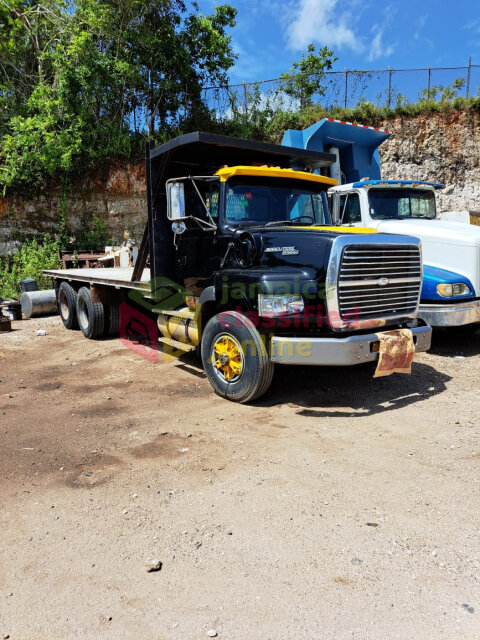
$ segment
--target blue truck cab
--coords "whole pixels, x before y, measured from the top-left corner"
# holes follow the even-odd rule
[[[326,170],[330,176],[337,179],[340,184],[329,189],[330,213],[333,223],[342,226],[358,226],[372,228],[381,233],[404,234],[417,237],[422,241],[423,267],[423,280],[419,316],[433,327],[454,327],[480,324],[480,227],[459,222],[440,220],[437,214],[435,192],[445,186],[437,182],[409,179],[385,179],[381,178],[379,147],[391,132],[377,128],[325,118],[304,130],[286,130],[282,144],[335,154],[336,162]]]

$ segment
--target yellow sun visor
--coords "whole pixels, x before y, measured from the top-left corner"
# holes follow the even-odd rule
[[[323,184],[329,187],[337,185],[338,181],[332,178],[312,173],[276,167],[250,166],[233,166],[231,167],[223,167],[215,173],[223,183],[233,176],[271,177],[276,178],[283,178],[296,179],[311,182]]]

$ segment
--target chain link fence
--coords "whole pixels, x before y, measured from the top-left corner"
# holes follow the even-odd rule
[[[422,99],[443,100],[450,101],[457,97],[475,97],[480,95],[480,65],[470,65],[463,67],[408,69],[391,69],[362,71],[356,70],[334,71],[325,72],[321,82],[321,91],[311,97],[311,102],[320,105],[328,110],[334,107],[351,108],[357,107],[363,102],[368,102],[381,107],[395,107],[417,102]],[[253,106],[260,108],[268,106],[274,110],[284,109],[298,110],[301,100],[292,97],[286,92],[281,78],[227,86],[205,88],[203,92],[204,99],[209,108],[215,111],[219,118],[227,119],[237,112],[248,113]]]

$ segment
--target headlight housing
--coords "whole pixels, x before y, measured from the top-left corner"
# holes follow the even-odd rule
[[[450,297],[463,295],[467,295],[471,293],[470,289],[468,285],[464,283],[443,283],[437,285],[437,291],[440,296],[445,297]]]
[[[301,296],[293,295],[282,295],[260,294],[258,296],[258,312],[260,316],[277,316],[294,314],[303,312],[304,308],[303,298]]]

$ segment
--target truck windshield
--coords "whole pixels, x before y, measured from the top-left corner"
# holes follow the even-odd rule
[[[435,196],[433,191],[422,189],[423,190],[391,188],[393,189],[370,189],[368,194],[369,200],[370,214],[373,219],[378,219],[385,220],[390,219],[423,218],[432,219],[436,218]]]
[[[325,187],[321,184],[300,180],[292,180],[281,178],[258,178],[247,176],[232,178],[227,182],[226,195],[226,219],[228,223],[243,225],[262,225],[284,221],[292,222],[296,224],[328,224],[328,218]]]

